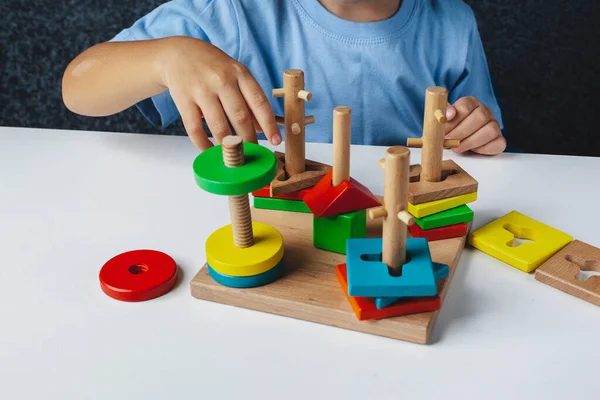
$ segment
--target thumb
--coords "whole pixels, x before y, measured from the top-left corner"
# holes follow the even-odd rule
[[[456,116],[457,112],[456,108],[453,106],[449,104],[448,105],[446,111],[446,115],[447,121],[451,121]]]

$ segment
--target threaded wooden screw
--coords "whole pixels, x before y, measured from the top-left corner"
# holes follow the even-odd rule
[[[234,243],[238,248],[246,248],[252,246],[254,242],[252,226],[252,221],[248,194],[234,196],[229,196],[230,217],[232,226]],[[222,144],[223,158],[225,166],[232,168],[238,167],[244,164],[243,142],[240,136],[228,136],[223,139]]]

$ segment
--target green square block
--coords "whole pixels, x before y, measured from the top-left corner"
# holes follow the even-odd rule
[[[323,218],[313,217],[313,245],[317,248],[337,253],[346,254],[346,240],[352,238],[364,238],[366,234],[366,210],[360,210],[352,212]]]
[[[420,218],[415,218],[415,221],[420,228],[426,230],[472,221],[474,213],[467,205],[462,205],[457,207],[434,214]]]
[[[272,198],[254,197],[254,207],[260,209],[266,209],[293,212],[310,213],[310,210],[303,201],[299,200],[292,200]]]

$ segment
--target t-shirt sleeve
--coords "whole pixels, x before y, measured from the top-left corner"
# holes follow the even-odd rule
[[[469,39],[469,46],[466,55],[465,66],[463,71],[458,80],[449,94],[449,101],[453,103],[462,97],[469,96],[474,96],[491,109],[503,130],[503,124],[501,110],[495,95],[483,46],[474,15],[471,12],[472,20],[472,27]]]
[[[219,48],[233,58],[239,59],[240,45],[239,34],[239,26],[235,10],[231,0],[174,0],[162,5],[137,21],[130,27],[117,34],[111,41],[114,42],[158,39],[175,36],[184,36],[191,37],[205,41]],[[179,117],[179,113],[168,90],[150,98],[140,101],[136,106],[149,121],[155,126],[165,128],[175,121]]]

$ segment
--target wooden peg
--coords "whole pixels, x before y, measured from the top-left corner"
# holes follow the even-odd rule
[[[443,141],[443,145],[445,149],[456,148],[460,146],[460,140],[454,139],[446,139]],[[423,145],[423,139],[421,138],[408,138],[407,141],[407,146],[410,147],[422,147]]]
[[[297,95],[298,98],[306,101],[310,101],[312,98],[312,93],[304,90],[300,90]]]
[[[305,128],[306,122],[304,101],[311,99],[310,92],[304,91],[304,75],[303,71],[295,69],[285,71],[283,80],[284,84],[284,122],[285,144],[285,171],[288,178],[301,173],[305,172]]]
[[[380,169],[385,170],[385,158],[383,158],[379,160],[377,164]]]
[[[446,115],[445,114],[442,110],[438,109],[436,109],[434,113],[434,116],[439,123],[441,124],[445,124],[447,121]]]
[[[285,89],[283,88],[276,88],[272,90],[272,97],[277,98],[284,97],[285,93]]]
[[[232,227],[235,246],[242,248],[251,247],[254,243],[251,214],[248,194],[234,196],[229,196],[229,203],[231,223]],[[241,166],[245,163],[242,138],[238,136],[226,136],[222,142],[223,161],[226,167],[233,168]]]
[[[426,90],[423,132],[422,157],[421,162],[422,168],[421,177],[421,181],[433,182],[437,182],[441,181],[442,175],[442,164],[444,141],[444,133],[446,118],[438,118],[439,112],[446,113],[441,111],[446,109],[448,102],[448,92],[444,87],[430,87]]]
[[[276,123],[279,125],[285,126],[283,125],[285,125],[285,121],[283,116],[275,116]]]
[[[343,181],[350,181],[350,161],[351,127],[351,109],[348,107],[336,107],[333,112],[333,161],[332,186],[339,186]]]
[[[406,211],[407,203],[410,163],[410,149],[400,146],[396,146],[388,149],[385,156],[384,183],[384,195],[383,206],[370,210],[368,214],[370,219],[383,218],[383,235],[382,262],[389,266],[391,275],[400,275],[402,266],[406,260],[406,249],[407,225],[414,223],[414,219]]]
[[[304,118],[304,124],[307,125],[315,123],[315,117],[313,115],[309,115]]]

